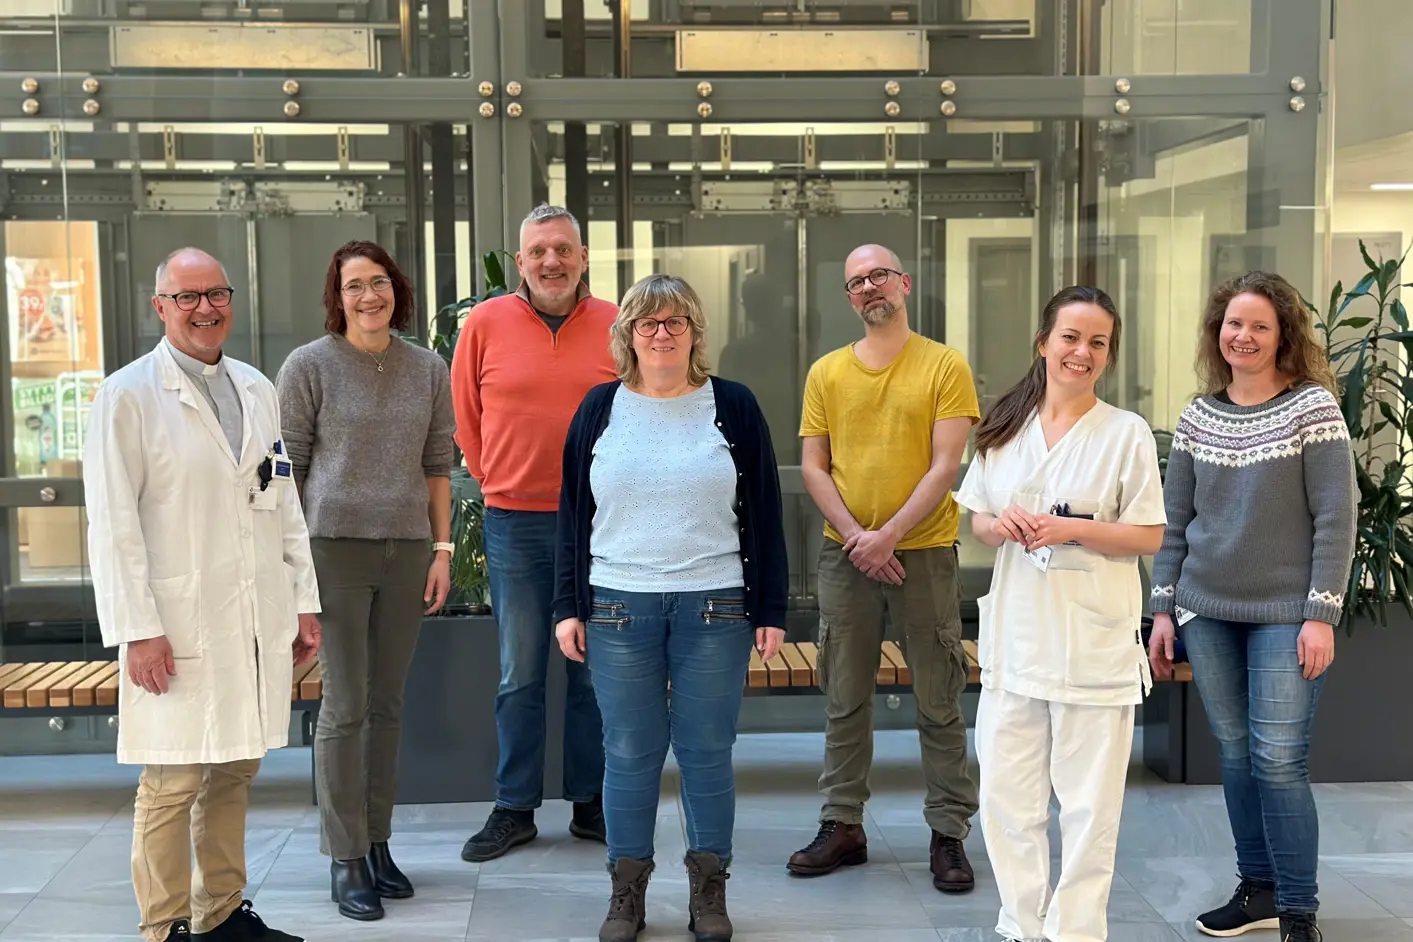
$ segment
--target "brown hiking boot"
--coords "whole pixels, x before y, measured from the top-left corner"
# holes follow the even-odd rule
[[[709,852],[689,852],[685,859],[689,880],[689,930],[694,933],[696,942],[731,942],[733,930],[726,908],[726,881],[730,878],[717,855]]]
[[[967,857],[961,840],[945,836],[934,830],[931,837],[930,858],[930,868],[933,875],[933,886],[941,892],[955,893],[968,892],[974,888],[974,871]]]
[[[608,914],[599,932],[599,942],[635,942],[639,932],[645,928],[645,895],[650,876],[654,868],[654,862],[620,858],[610,871],[612,878],[612,893]]]
[[[815,838],[809,845],[793,854],[787,864],[787,870],[797,875],[814,876],[829,874],[843,866],[856,866],[867,862],[867,839],[862,825],[830,820],[822,822]]]

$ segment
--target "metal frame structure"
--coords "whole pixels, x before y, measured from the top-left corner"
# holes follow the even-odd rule
[[[1095,64],[1095,0],[1037,0],[1043,58],[1050,74],[967,74],[983,54],[1006,66],[1041,41],[1035,37],[990,44],[996,53],[980,53],[957,32],[937,31],[932,48],[957,49],[958,73],[884,75],[630,77],[628,66],[656,69],[668,31],[658,24],[649,37],[628,34],[627,19],[588,29],[567,19],[548,32],[564,61],[546,63],[543,6],[528,0],[466,0],[464,21],[450,21],[444,0],[428,0],[425,45],[410,1],[379,6],[400,15],[402,64],[399,74],[134,74],[123,71],[0,71],[0,120],[50,129],[50,134],[0,134],[0,160],[50,161],[55,170],[74,160],[95,160],[95,170],[66,170],[69,196],[57,195],[40,170],[0,171],[0,218],[63,218],[73,206],[83,218],[113,218],[142,207],[144,183],[172,179],[178,141],[183,159],[220,159],[255,165],[218,176],[290,181],[302,175],[284,170],[263,174],[265,161],[338,160],[339,170],[311,172],[313,178],[365,182],[363,208],[407,221],[406,256],[420,258],[421,224],[430,214],[436,228],[437,301],[454,297],[454,259],[445,238],[455,217],[470,218],[474,251],[517,244],[519,221],[545,189],[541,168],[558,150],[577,159],[589,149],[588,124],[737,125],[756,122],[926,124],[929,133],[908,139],[913,150],[895,156],[939,165],[948,160],[1032,161],[1058,168],[1069,154],[1086,155],[1100,134],[1120,127],[1135,130],[1139,158],[1239,134],[1249,151],[1247,232],[1273,255],[1271,262],[1307,290],[1318,237],[1308,211],[1318,203],[1324,63],[1330,19],[1329,0],[1251,0],[1251,73],[1218,75],[1095,75]],[[669,190],[721,176],[701,171],[674,177],[667,163],[699,160],[718,144],[709,136],[613,136],[610,128],[598,140],[604,157],[630,143],[632,159],[659,168],[647,174],[570,168],[567,200],[582,216],[657,218]],[[1017,214],[1038,203],[1037,246],[1043,257],[1073,260],[1097,234],[1074,205],[1092,197],[1081,174],[1039,181],[1044,191],[1016,196]],[[404,137],[178,135],[115,129],[118,122],[159,124],[237,122],[261,126],[387,124],[406,128]],[[54,486],[58,504],[82,499],[76,481],[0,480],[0,507],[40,504],[42,486]],[[815,159],[883,158],[879,136],[820,137]],[[1036,132],[996,135],[948,133],[953,121],[1037,121]],[[29,615],[59,598],[50,588],[6,585],[6,603]],[[739,136],[721,145],[734,160],[766,159],[779,150],[771,141]],[[996,168],[997,199],[1014,192],[1015,170]],[[168,171],[115,169],[120,163],[165,160]],[[922,191],[936,170],[897,171]],[[0,415],[1,454],[10,468],[9,418]],[[430,195],[421,174],[423,144],[431,144]],[[359,161],[383,161],[393,168],[360,172]],[[90,608],[61,590],[70,613]],[[12,569],[0,545],[0,583]],[[608,75],[584,77],[591,59]],[[565,122],[563,134],[548,135],[548,122]],[[565,9],[582,14],[582,0],[566,0]],[[75,131],[68,122],[92,122],[93,131]],[[683,5],[659,2],[664,17]],[[615,55],[602,69],[611,37]]]

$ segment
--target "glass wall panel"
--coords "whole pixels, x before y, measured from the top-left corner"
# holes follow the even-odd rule
[[[139,20],[125,6],[38,4],[45,18],[0,17],[0,69],[33,69],[50,88],[59,75],[98,77],[94,114],[78,115],[83,99],[41,96],[45,112],[0,126],[0,196],[5,284],[3,320],[4,479],[76,478],[85,405],[97,380],[150,349],[162,332],[150,302],[156,263],[175,247],[198,244],[224,261],[236,290],[231,354],[274,376],[290,350],[322,333],[322,279],[332,250],[353,237],[380,241],[414,276],[429,326],[437,309],[478,292],[482,252],[513,249],[520,218],[542,199],[569,206],[584,222],[592,293],[616,301],[631,282],[655,270],[686,276],[707,302],[715,369],[752,387],[769,419],[786,489],[793,593],[808,612],[821,522],[800,481],[799,407],[804,377],[815,359],[862,334],[842,289],[843,260],[856,244],[879,241],[897,252],[914,282],[908,310],[914,329],[957,348],[969,361],[985,409],[1028,368],[1039,308],[1060,286],[1088,280],[1111,292],[1126,320],[1123,350],[1102,394],[1167,430],[1191,393],[1196,317],[1213,282],[1249,267],[1275,267],[1317,298],[1324,286],[1328,229],[1406,247],[1413,225],[1391,186],[1406,185],[1406,126],[1336,151],[1337,198],[1332,209],[1321,197],[1317,88],[1303,116],[1287,108],[1284,87],[1259,116],[1193,99],[1193,114],[1239,117],[1143,117],[1153,83],[1133,82],[1133,115],[1097,121],[1093,102],[1038,96],[1025,107],[968,89],[938,95],[940,80],[963,77],[1263,75],[1277,16],[1319,17],[1319,3],[1260,0],[995,0],[762,3],[630,0],[629,75],[688,79],[687,91],[627,87],[619,101],[595,101],[572,79],[619,73],[611,5],[587,1],[583,25],[566,21],[558,0],[416,0],[415,31],[402,35],[397,4],[261,6],[258,23],[241,3],[206,5],[201,36],[190,33],[186,0],[150,0]],[[69,614],[83,612],[82,510],[58,506],[8,509],[0,540],[7,586],[68,584]],[[839,101],[787,100],[770,119],[732,115],[729,97],[689,94],[699,81],[756,81],[766,102],[779,78],[840,82]],[[463,94],[408,102],[397,76],[475,76]],[[968,598],[989,578],[990,557],[962,523]],[[152,114],[131,104],[145,79],[166,90]],[[63,518],[64,545],[45,545],[44,513]],[[615,124],[639,99],[657,108],[654,118]],[[10,592],[4,619],[15,624],[42,611],[17,606]],[[582,121],[556,104],[559,93],[586,101]],[[261,99],[245,81],[299,86]],[[512,81],[526,85],[523,109],[510,111]],[[1322,48],[1279,51],[1317,64]],[[173,77],[194,91],[173,96]]]
[[[1255,71],[1252,58],[1253,10],[1280,6],[1259,0],[1108,0],[1099,6],[1100,74],[1135,75],[1243,74]],[[1090,4],[1080,3],[1081,10]]]

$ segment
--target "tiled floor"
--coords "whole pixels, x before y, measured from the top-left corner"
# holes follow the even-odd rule
[[[459,847],[489,811],[485,805],[399,807],[394,854],[418,887],[415,900],[389,902],[387,919],[365,925],[340,918],[329,901],[327,862],[317,854],[317,812],[309,805],[308,754],[301,748],[271,755],[257,781],[249,823],[248,851],[251,891],[257,910],[270,924],[315,940],[593,940],[608,900],[601,848],[569,837],[567,807],[554,802],[540,813],[541,839],[504,858],[478,867],[459,861]],[[963,897],[943,897],[929,883],[915,735],[886,732],[878,736],[873,799],[869,807],[870,864],[828,877],[805,881],[786,876],[783,860],[812,837],[817,804],[814,786],[822,744],[819,735],[743,736],[737,751],[739,799],[734,872],[728,888],[737,939],[765,942],[981,942],[993,939],[998,900],[979,832],[967,842],[979,876],[977,890]],[[128,871],[134,770],[116,766],[110,757],[84,756],[0,760],[0,942],[135,939],[136,913]],[[1131,773],[1109,917],[1113,942],[1196,940],[1192,915],[1230,895],[1234,866],[1220,789],[1166,785],[1135,765]],[[1316,786],[1322,825],[1321,924],[1329,942],[1413,941],[1413,784]],[[687,939],[682,820],[670,775],[657,826],[659,871],[650,887],[648,940]],[[1274,942],[1274,932],[1246,937]]]

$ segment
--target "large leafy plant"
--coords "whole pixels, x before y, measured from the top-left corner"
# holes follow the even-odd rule
[[[1358,495],[1356,547],[1344,605],[1345,629],[1351,633],[1356,617],[1368,618],[1381,627],[1387,625],[1390,600],[1413,616],[1413,498],[1410,494],[1413,472],[1413,376],[1413,338],[1407,310],[1397,296],[1404,259],[1372,259],[1361,239],[1360,249],[1367,271],[1354,287],[1346,292],[1341,282],[1334,284],[1326,314],[1316,325],[1338,379],[1340,405],[1354,448]]]
[[[453,555],[451,576],[454,593],[461,605],[475,612],[489,611],[489,578],[486,564],[483,528],[485,509],[474,482],[462,463],[462,453],[456,448],[452,481],[452,534],[456,549]],[[500,252],[486,252],[482,259],[485,289],[480,295],[468,297],[443,307],[436,313],[431,347],[450,367],[464,321],[474,306],[488,299],[505,295],[508,290]]]

